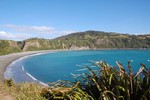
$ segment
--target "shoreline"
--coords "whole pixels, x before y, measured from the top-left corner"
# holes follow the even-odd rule
[[[23,57],[28,56],[29,56],[42,53],[42,54],[54,52],[61,51],[63,50],[42,50],[40,51],[32,51],[22,52],[16,53],[5,55],[0,56],[0,82],[3,82],[5,79],[4,74],[8,66],[13,62]]]
[[[8,54],[9,55],[4,55],[0,56],[0,82],[3,82],[5,79],[4,74],[8,66],[13,62],[23,57],[30,56],[42,53],[42,54],[55,52],[62,51],[75,51],[77,50],[72,50],[66,49],[68,50],[64,49],[65,50],[59,49],[61,50],[47,50],[33,51],[29,51],[16,53]],[[127,48],[129,49],[125,48],[127,49],[84,49],[87,50],[150,50],[150,49],[131,49]],[[80,51],[79,49],[78,51]]]

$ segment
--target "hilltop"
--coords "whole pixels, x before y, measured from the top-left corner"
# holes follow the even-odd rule
[[[72,50],[76,50],[93,49],[117,49],[134,48],[139,49],[144,48],[149,49],[150,47],[150,34],[144,35],[133,35],[110,32],[94,31],[87,31],[83,32],[80,32],[74,33],[56,38],[54,39],[45,39],[33,38],[22,41],[1,40],[0,41],[0,47],[1,45],[0,51],[0,55],[7,54],[15,52],[27,51],[46,50],[66,49]]]
[[[65,44],[70,47],[74,46],[79,47],[86,47],[92,49],[97,49],[101,48],[99,49],[112,48],[149,48],[150,46],[150,34],[148,35],[134,35],[124,34],[109,32],[93,31],[88,31],[84,32],[80,32],[71,34],[54,39],[55,41],[57,40]]]

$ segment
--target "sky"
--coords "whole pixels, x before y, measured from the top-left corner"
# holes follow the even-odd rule
[[[140,34],[150,34],[150,0],[0,0],[0,39],[17,40],[22,40],[30,38],[36,38],[34,37],[40,38],[53,39],[53,38],[76,32],[91,30],[110,32],[124,33],[135,34],[135,35]]]

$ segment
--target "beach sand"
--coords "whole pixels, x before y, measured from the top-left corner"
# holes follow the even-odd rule
[[[14,61],[22,57],[29,55],[31,55],[39,53],[44,53],[55,52],[58,50],[44,50],[42,51],[31,51],[25,52],[15,53],[7,55],[0,56],[0,82],[3,82],[4,80],[4,74],[6,69],[8,65],[12,63]]]

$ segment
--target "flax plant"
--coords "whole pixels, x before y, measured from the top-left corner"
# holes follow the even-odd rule
[[[41,94],[41,95],[49,100],[59,100],[57,99],[62,100],[94,100],[93,98],[81,89],[80,89],[78,85],[79,85],[79,82],[75,83],[74,83],[67,81],[58,80],[58,81],[51,83],[49,83],[49,87],[50,86],[47,90],[44,89],[42,93]]]
[[[8,94],[17,100],[150,100],[150,69],[147,68],[144,64],[140,64],[139,72],[135,73],[132,70],[130,60],[125,68],[120,62],[116,62],[117,66],[118,67],[113,67],[109,65],[105,62],[95,62],[88,66],[84,66],[87,71],[86,71],[80,75],[78,74],[76,78],[75,82],[65,81],[60,80],[47,84],[50,86],[42,86],[36,83],[20,83],[14,84],[12,80],[5,80],[4,84],[0,83],[0,93],[2,92]]]
[[[98,70],[94,70],[89,66],[84,67],[89,70],[90,74],[88,73],[86,73],[82,74],[80,81],[80,88],[84,91],[90,95],[96,100],[150,100],[150,69],[146,68],[146,66],[142,64],[140,64],[141,66],[138,72],[137,73],[133,73],[132,68],[129,60],[127,67],[129,69],[125,70],[125,69],[120,62],[116,62],[118,67],[113,67],[109,66],[106,62],[97,62],[92,65],[93,67],[94,65],[97,69]]]

